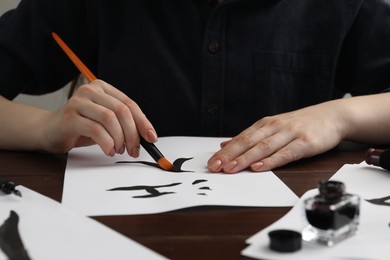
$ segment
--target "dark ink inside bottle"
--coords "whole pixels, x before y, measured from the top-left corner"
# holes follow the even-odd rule
[[[310,241],[328,245],[331,246],[340,241],[355,234],[359,223],[360,198],[358,196],[346,193],[344,184],[336,181],[328,181],[326,182],[320,182],[319,193],[317,196],[310,198],[305,201],[305,211],[307,219],[310,225],[305,228],[302,234],[305,241]]]

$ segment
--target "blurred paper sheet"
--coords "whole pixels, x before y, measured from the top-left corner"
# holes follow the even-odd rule
[[[49,260],[89,259],[100,260],[114,259],[118,260],[123,259],[167,259],[120,234],[112,230],[92,219],[68,209],[59,203],[24,187],[18,186],[22,194],[22,198],[12,195],[6,195],[0,192],[0,260],[13,259],[27,259],[18,257],[13,258],[6,255],[2,250],[6,250],[10,254],[18,248],[17,240],[13,239],[17,230],[30,259]],[[11,211],[13,215],[13,219],[11,219]]]

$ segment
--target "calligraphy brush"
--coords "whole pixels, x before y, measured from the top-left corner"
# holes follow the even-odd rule
[[[86,66],[68,46],[56,33],[52,32],[52,36],[57,43],[74,64],[88,81],[91,82],[97,79],[96,77]],[[155,145],[146,141],[141,135],[140,137],[140,144],[150,155],[157,163],[163,170],[170,171],[175,170],[175,166],[165,158]]]

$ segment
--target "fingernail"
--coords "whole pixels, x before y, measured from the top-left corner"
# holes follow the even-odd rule
[[[255,162],[257,163],[253,163],[250,167],[252,171],[260,171],[261,169],[264,165],[264,163],[262,162]]]
[[[119,154],[123,154],[125,151],[125,146],[124,143],[117,153]]]
[[[222,161],[220,160],[215,160],[215,162],[214,160],[210,166],[210,169],[214,172],[219,172],[221,169]]]
[[[228,141],[223,141],[225,142],[220,143],[220,147],[222,148],[226,146],[228,143]]]
[[[152,143],[153,142],[157,141],[157,134],[151,129],[149,129],[146,134],[148,138],[148,141],[149,139]]]
[[[139,157],[140,148],[141,147],[137,146],[133,148],[132,147],[131,156],[136,158]]]
[[[238,162],[234,160],[234,161],[229,162],[224,168],[225,171],[230,171],[234,169],[238,164]]]
[[[116,153],[115,148],[114,148],[110,151],[109,156],[114,157]]]

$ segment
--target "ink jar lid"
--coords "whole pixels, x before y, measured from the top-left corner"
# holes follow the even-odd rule
[[[270,240],[270,249],[280,252],[294,252],[300,249],[301,249],[302,239],[301,233],[300,233],[296,231],[283,229],[278,229],[280,230],[275,230],[271,231],[268,233]]]
[[[326,201],[331,202],[336,202],[338,201],[346,194],[345,187],[344,183],[337,181],[321,181],[319,185],[319,192],[321,197],[323,197]]]

